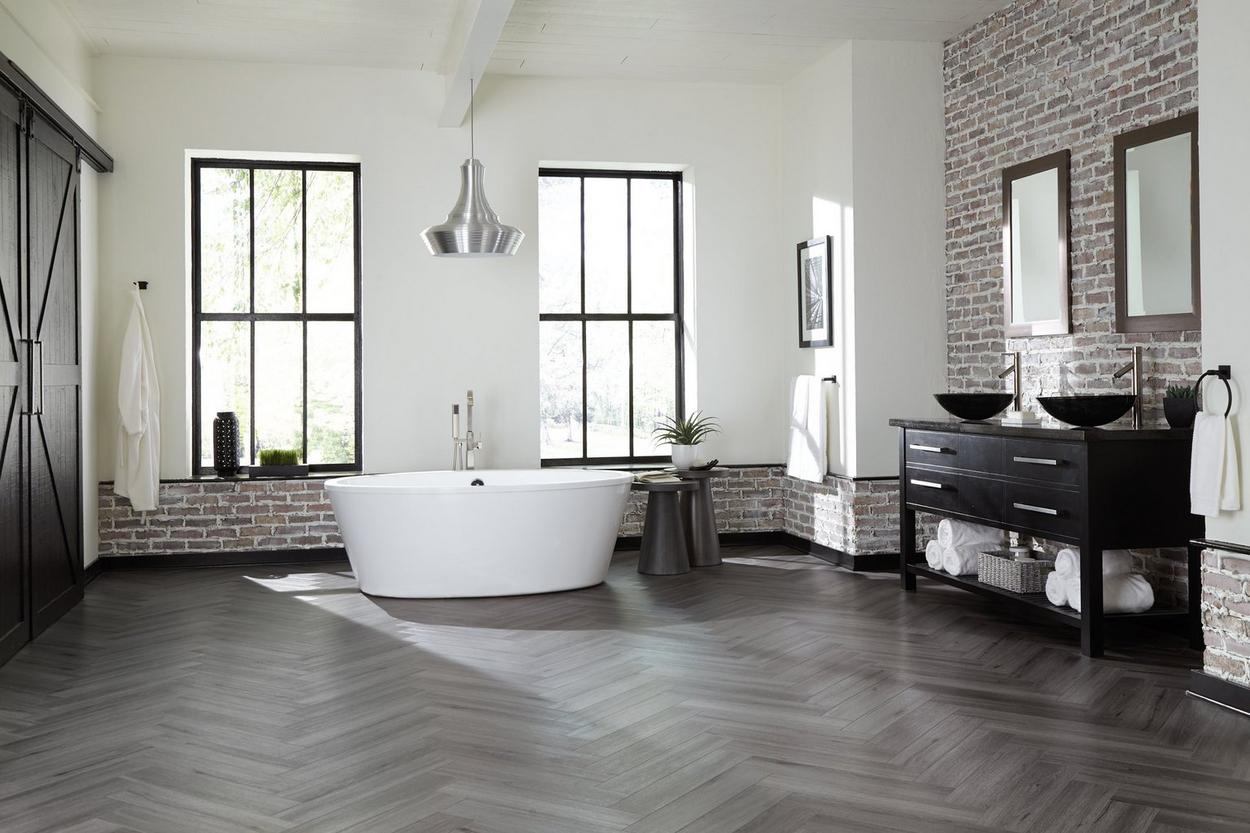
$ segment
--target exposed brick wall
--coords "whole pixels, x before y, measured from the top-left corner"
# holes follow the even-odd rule
[[[101,484],[99,495],[100,554],[106,556],[291,549],[342,545],[322,479],[316,480],[216,481],[162,484],[159,509],[144,516],[132,510],[127,499],[116,497],[109,484]],[[713,497],[721,532],[758,532],[783,530],[851,554],[897,552],[898,481],[855,482],[830,478],[820,486],[785,476],[782,467],[729,468],[724,477],[713,480]],[[630,495],[619,533],[623,536],[641,536],[647,495],[636,491]]]
[[[1124,335],[1115,332],[1113,136],[1191,111],[1198,107],[1197,0],[1021,0],[945,44],[947,313],[948,323],[948,384],[951,390],[999,390],[993,374],[1005,361],[1002,350],[1021,351],[1024,404],[1049,421],[1036,402],[1036,396],[1073,392],[1124,392],[1126,381],[1113,382],[1111,374],[1126,358],[1116,347],[1143,346],[1143,399],[1146,425],[1163,425],[1162,398],[1166,385],[1191,381],[1201,370],[1199,331]],[[1002,282],[1001,169],[1064,149],[1071,150],[1071,335],[1005,339]],[[1162,603],[1186,598],[1184,553],[1162,551],[1137,553]]]
[[[126,498],[116,496],[108,483],[99,486],[99,531],[101,556],[282,549],[342,546],[337,527],[322,479],[301,480],[219,481],[161,484],[158,509],[142,514],[134,511]]]
[[[1200,372],[1199,333],[1118,334],[1114,330],[1113,136],[1194,110],[1198,107],[1197,0],[1026,0],[988,18],[945,45],[948,379],[951,390],[998,390],[994,375],[1004,350],[1022,351],[1024,397],[1036,412],[1038,394],[1124,391],[1127,381],[1112,382],[1111,374],[1124,357],[1115,347],[1142,345],[1146,424],[1162,424],[1162,395],[1167,384],[1189,381]],[[1064,149],[1071,150],[1071,335],[1006,340],[1003,333],[1001,169]]]
[[[1214,550],[1206,550],[1203,554],[1202,616],[1205,642],[1204,669],[1207,673],[1245,685],[1250,685],[1250,557]]]

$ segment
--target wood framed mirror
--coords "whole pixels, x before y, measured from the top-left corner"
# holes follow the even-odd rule
[[[1115,299],[1118,332],[1162,332],[1200,329],[1200,277],[1198,143],[1198,116],[1196,112],[1115,136],[1114,143],[1115,239],[1116,276]]]
[[[1002,215],[1005,336],[1014,337],[1068,334],[1071,329],[1070,306],[1070,233],[1069,210],[1070,184],[1070,151],[1065,150],[1003,170],[1002,175]]]

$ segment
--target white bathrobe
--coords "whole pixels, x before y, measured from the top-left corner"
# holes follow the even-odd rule
[[[158,503],[159,481],[160,433],[159,419],[160,395],[152,343],[139,289],[135,287],[131,289],[132,306],[123,341],[118,388],[119,423],[114,491],[119,495],[128,497],[134,509],[142,511],[155,509]]]

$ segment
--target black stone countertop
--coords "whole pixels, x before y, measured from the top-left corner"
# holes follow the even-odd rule
[[[1146,440],[1191,441],[1193,430],[1159,428],[1137,429],[1126,427],[1082,428],[1040,425],[1022,426],[1007,426],[995,421],[969,422],[951,418],[918,418],[914,419],[890,419],[889,426],[920,430],[1017,438],[1077,442],[1136,441]]]

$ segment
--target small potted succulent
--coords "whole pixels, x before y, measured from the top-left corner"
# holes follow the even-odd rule
[[[1197,410],[1197,399],[1193,387],[1186,385],[1169,385],[1165,391],[1164,406],[1165,416],[1169,426],[1175,429],[1191,428],[1195,421]]]
[[[656,440],[670,445],[674,468],[687,471],[697,464],[700,445],[711,435],[720,431],[719,427],[714,418],[702,416],[701,412],[696,412],[687,418],[662,418],[653,433]]]
[[[249,477],[298,477],[307,476],[309,469],[308,464],[300,464],[300,451],[293,449],[261,449],[258,454],[259,460],[259,465],[249,466]]]

